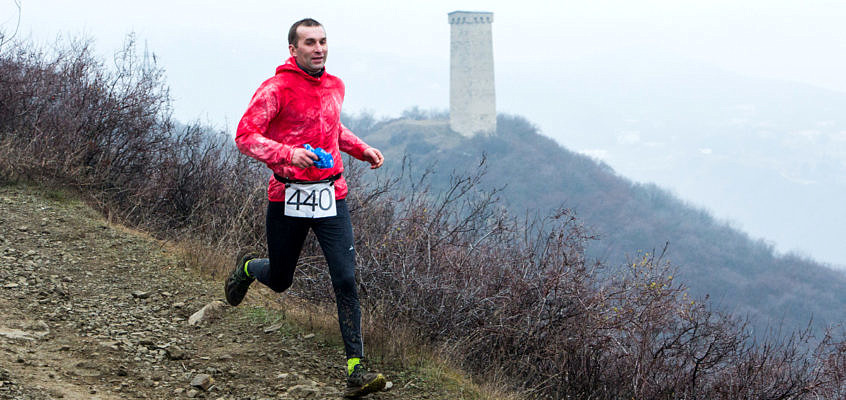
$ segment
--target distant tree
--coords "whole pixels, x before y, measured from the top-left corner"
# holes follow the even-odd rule
[[[404,119],[419,120],[439,120],[448,119],[449,117],[448,111],[426,110],[420,109],[417,105],[405,110],[401,114],[400,118]]]

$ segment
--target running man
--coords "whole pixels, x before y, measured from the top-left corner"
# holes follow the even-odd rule
[[[367,145],[339,121],[345,88],[342,81],[325,70],[328,48],[325,30],[319,22],[308,18],[293,24],[288,33],[290,58],[275,70],[277,74],[260,84],[238,126],[235,141],[240,151],[266,164],[275,174],[269,181],[266,223],[268,258],[258,258],[252,255],[241,256],[225,284],[226,300],[233,306],[240,304],[254,279],[277,292],[283,292],[291,286],[298,259],[308,230],[314,231],[327,262],[336,299],[339,322],[347,359],[347,397],[356,397],[384,389],[386,381],[382,374],[367,372],[360,361],[363,356],[360,308],[355,279],[355,255],[351,222],[345,198],[348,192],[340,150],[369,163],[373,169],[381,167],[384,159],[380,151]]]

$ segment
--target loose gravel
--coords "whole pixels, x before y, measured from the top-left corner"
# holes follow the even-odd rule
[[[339,399],[344,388],[343,355],[340,347],[327,344],[300,330],[284,329],[256,316],[263,311],[248,307],[223,307],[216,318],[191,327],[189,317],[209,303],[223,299],[222,282],[207,280],[189,268],[159,242],[143,234],[106,222],[100,215],[82,203],[57,196],[45,196],[32,187],[0,187],[0,373],[0,399],[163,399],[186,398],[232,399]],[[367,397],[375,399],[457,398],[422,390],[420,384],[395,380],[403,371],[385,371],[394,384],[392,390]]]

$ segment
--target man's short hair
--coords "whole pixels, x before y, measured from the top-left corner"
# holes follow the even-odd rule
[[[301,20],[294,23],[291,27],[288,34],[288,41],[289,45],[294,45],[294,47],[297,47],[298,38],[297,34],[297,30],[299,26],[313,27],[316,26],[322,26],[322,24],[315,20],[311,18],[306,18]]]

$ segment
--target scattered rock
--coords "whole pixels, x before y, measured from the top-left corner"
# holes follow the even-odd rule
[[[9,339],[24,340],[36,340],[36,335],[28,332],[17,329],[8,328],[0,327],[0,337],[4,337]]]
[[[305,384],[301,384],[292,387],[288,389],[287,394],[292,397],[299,399],[314,398],[318,397],[319,393],[319,389],[314,386],[309,385]]]
[[[114,350],[119,350],[119,346],[120,342],[114,341],[101,341],[99,344],[104,347],[110,348]]]
[[[391,381],[387,381],[383,390],[386,391],[388,391],[392,389],[393,387],[393,383]]]
[[[190,384],[194,387],[207,391],[214,381],[212,377],[206,374],[197,374],[192,380]]]
[[[165,349],[164,349],[169,360],[182,360],[186,358],[186,352],[178,346],[171,346]]]
[[[70,372],[77,376],[84,377],[99,377],[102,373],[97,369],[97,365],[93,362],[86,361],[82,361],[75,364]]]
[[[264,333],[271,333],[279,330],[282,328],[283,324],[279,323],[279,324],[270,325],[270,326],[264,328]]]
[[[210,302],[219,295],[221,283],[195,279],[196,272],[174,258],[160,244],[121,229],[113,229],[89,218],[96,214],[84,208],[53,207],[48,211],[33,211],[44,203],[0,186],[0,292],[0,364],[9,370],[0,369],[0,399],[95,398],[179,399],[202,398],[219,400],[283,398],[290,399],[341,399],[344,384],[335,365],[342,354],[314,344],[314,334],[278,335],[287,328],[277,321],[259,322],[242,309],[220,318],[231,310],[222,302]],[[386,398],[423,399],[399,386]],[[202,307],[201,313],[187,321],[190,314]],[[217,317],[216,323],[203,323]],[[48,227],[50,236],[42,235]]]
[[[221,301],[217,300],[209,303],[189,317],[188,323],[192,326],[200,324],[204,322],[212,320],[219,316],[220,312],[224,309],[226,305]]]

